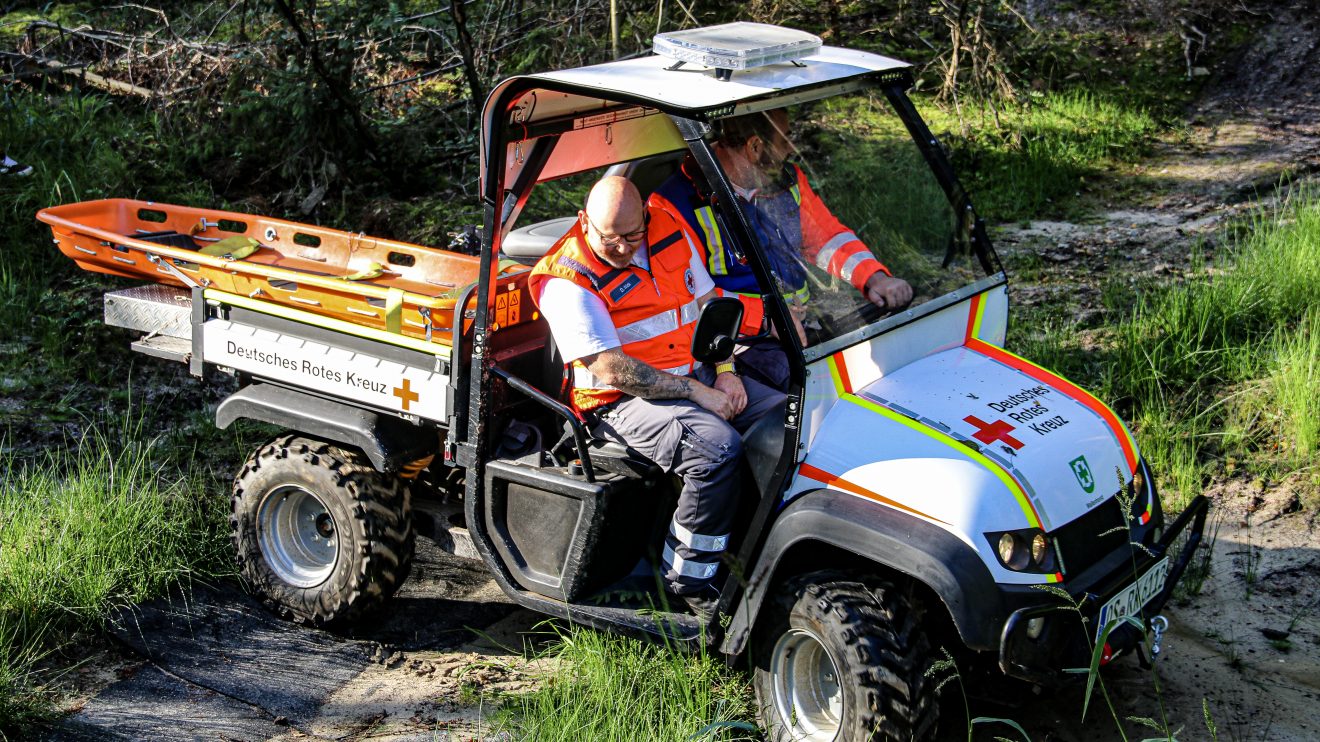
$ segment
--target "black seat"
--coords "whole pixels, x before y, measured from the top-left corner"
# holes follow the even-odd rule
[[[558,218],[528,225],[511,231],[504,239],[501,245],[501,251],[504,256],[526,265],[535,265],[555,243],[570,230],[577,216]]]

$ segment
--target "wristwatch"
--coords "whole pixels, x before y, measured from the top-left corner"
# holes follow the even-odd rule
[[[716,364],[715,369],[717,375],[728,372],[736,374],[734,361],[730,360]]]

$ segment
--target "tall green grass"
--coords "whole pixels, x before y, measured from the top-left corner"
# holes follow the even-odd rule
[[[223,509],[215,498],[202,498],[199,480],[162,461],[162,452],[134,426],[128,424],[110,432],[91,432],[70,449],[53,449],[41,459],[22,461],[9,449],[0,450],[0,692],[0,732],[9,731],[40,714],[43,698],[33,664],[45,651],[58,651],[64,638],[77,629],[97,629],[108,610],[159,594],[169,585],[183,581],[198,571],[209,572],[219,564],[225,550]]]
[[[1216,261],[1195,266],[1197,275],[1184,285],[1145,285],[1135,296],[1125,291],[1110,292],[1120,319],[1099,330],[1103,350],[1080,351],[1073,326],[1056,323],[1023,338],[1023,348],[1046,363],[1095,387],[1133,423],[1144,453],[1154,464],[1175,507],[1183,505],[1211,479],[1247,465],[1258,476],[1281,476],[1312,467],[1320,442],[1320,318],[1313,305],[1320,288],[1320,192],[1298,188],[1282,204],[1259,213],[1247,224],[1229,233],[1229,244]]]
[[[1320,312],[1312,305],[1295,328],[1279,330],[1272,342],[1269,354],[1270,372],[1265,381],[1265,404],[1262,409],[1271,413],[1279,461],[1286,466],[1300,468],[1313,466],[1315,453],[1320,447]]]
[[[74,93],[55,95],[7,90],[0,92],[0,132],[4,133],[2,144],[12,156],[34,167],[33,175],[0,179],[0,298],[0,375],[26,379],[36,392],[58,401],[59,390],[79,381],[103,382],[122,377],[119,369],[107,374],[110,364],[96,362],[95,358],[128,357],[126,348],[110,354],[101,339],[107,335],[100,320],[99,293],[107,287],[123,287],[123,281],[81,271],[52,244],[51,230],[34,218],[39,209],[56,204],[111,197],[133,197],[189,203],[206,203],[211,199],[204,180],[189,172],[181,148],[171,142],[152,113],[97,95]]]
[[[50,716],[50,695],[42,691],[38,679],[34,677],[34,669],[44,654],[40,644],[40,637],[25,636],[16,619],[0,613],[0,740],[8,739],[11,734],[19,733]]]
[[[997,118],[985,113],[959,119],[953,111],[922,107],[931,128],[952,146],[954,163],[975,200],[978,212],[992,222],[1038,219],[1045,215],[1065,213],[1091,180],[1123,164],[1135,161],[1148,152],[1156,136],[1166,127],[1150,110],[1124,99],[1083,90],[1070,90],[1030,95],[1020,102],[1002,104]]]
[[[657,645],[572,626],[562,631],[545,656],[560,670],[531,693],[510,698],[503,707],[507,723],[517,738],[544,742],[590,740],[723,740],[760,739],[753,720],[753,700],[745,679],[727,669],[720,660],[701,653],[689,654],[668,646]]]

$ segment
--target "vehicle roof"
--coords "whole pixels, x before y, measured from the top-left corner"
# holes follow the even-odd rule
[[[824,45],[817,54],[800,60],[798,64],[781,63],[745,70],[734,70],[730,80],[717,80],[714,69],[688,63],[677,70],[666,69],[674,64],[674,59],[653,55],[570,69],[535,74],[522,78],[572,86],[581,92],[600,91],[603,98],[630,99],[672,113],[698,114],[797,88],[809,88],[883,71],[910,69],[910,64],[872,53]]]
[[[480,136],[482,156],[479,174],[482,192],[493,204],[504,198],[495,186],[500,182],[512,183],[525,164],[523,149],[537,138],[553,132],[559,139],[551,160],[540,173],[545,179],[682,148],[685,143],[672,122],[657,112],[686,118],[709,120],[823,97],[854,86],[911,81],[911,64],[872,53],[828,46],[796,63],[785,62],[732,72],[731,79],[719,80],[714,69],[692,64],[673,70],[674,59],[655,55],[557,71],[508,78],[497,85],[486,99]],[[489,178],[488,165],[497,160],[504,163],[501,178]],[[493,147],[506,148],[499,156]]]

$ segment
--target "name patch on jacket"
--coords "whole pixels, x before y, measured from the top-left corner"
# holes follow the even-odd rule
[[[613,303],[617,303],[632,290],[641,283],[641,279],[636,274],[632,274],[622,282],[609,293],[609,298]]]

